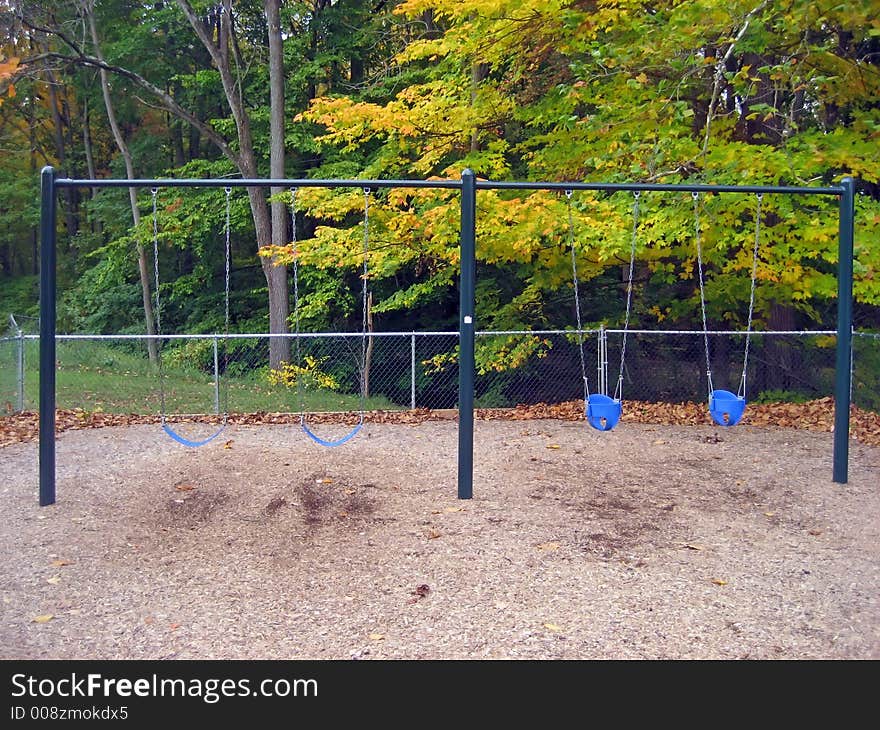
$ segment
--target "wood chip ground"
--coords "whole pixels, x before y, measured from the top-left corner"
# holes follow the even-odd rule
[[[378,658],[577,659],[879,659],[880,640],[880,446],[851,440],[849,483],[836,485],[831,478],[831,433],[778,427],[623,423],[610,433],[599,433],[574,420],[497,418],[476,421],[474,500],[456,500],[457,422],[447,419],[369,424],[347,445],[329,450],[306,440],[295,424],[230,425],[222,438],[199,450],[186,449],[167,439],[153,423],[64,431],[57,440],[58,503],[46,508],[37,507],[37,443],[28,439],[0,447],[2,583],[0,587],[0,658],[151,659],[374,659]],[[339,435],[344,426],[323,425],[324,436]]]

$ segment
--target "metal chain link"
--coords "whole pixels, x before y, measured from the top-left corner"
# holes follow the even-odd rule
[[[304,424],[304,400],[301,383],[302,379],[302,366],[300,332],[299,274],[298,259],[298,246],[296,226],[296,204],[297,188],[290,188],[291,202],[290,208],[291,219],[293,267],[294,321],[294,340],[295,362],[297,370],[296,377],[297,400],[300,412],[300,424]]]
[[[714,391],[712,380],[706,307],[705,302],[703,270],[700,217],[699,212],[699,193],[693,191],[692,196],[694,203],[694,219],[698,269],[699,287],[702,318],[708,389],[710,399]]]
[[[228,377],[229,355],[230,311],[231,253],[231,199],[232,187],[225,187],[226,198],[225,205],[225,266],[224,279],[225,283],[224,292],[224,325],[223,368],[226,384],[223,390],[224,410],[223,418],[225,424],[229,411],[229,388]]]
[[[757,195],[754,247],[752,260],[750,296],[742,374],[740,384],[737,393],[738,397],[745,398],[748,361],[752,326],[756,286],[756,275],[760,241],[762,203],[763,197],[762,193]]]
[[[156,342],[156,347],[160,403],[160,415],[163,426],[165,422],[166,406],[162,352],[162,334],[160,288],[159,264],[158,229],[157,198],[158,188],[151,188],[152,205],[153,244],[154,266],[155,296],[155,309],[156,333],[159,337]]]
[[[368,345],[368,267],[369,239],[369,197],[372,189],[364,187],[363,247],[362,280],[361,294],[362,302],[362,322],[360,372],[359,382],[360,386],[360,411],[362,419],[366,408],[366,361]],[[301,371],[301,330],[299,284],[298,247],[296,232],[296,202],[297,188],[291,188],[292,245],[293,261],[295,352],[297,368]],[[300,408],[300,423],[305,424],[305,405],[301,382],[303,373],[297,371],[297,396]]]
[[[155,304],[155,314],[157,334],[161,335],[161,313],[159,289],[159,262],[158,239],[157,200],[157,188],[151,188],[152,204],[153,247],[154,263],[154,276],[155,290],[154,294]]]
[[[160,398],[160,414],[162,425],[166,424],[166,398],[164,382],[165,378],[163,366],[161,337],[162,333],[159,264],[157,199],[158,188],[151,188],[152,202],[154,272],[156,333],[159,337],[157,347],[157,358]],[[231,188],[227,187],[225,191],[226,197],[224,235],[224,346],[223,369],[225,375],[228,371],[229,355],[231,256]],[[224,403],[222,425],[225,426],[228,420],[229,387],[227,382],[223,397]]]
[[[589,389],[583,345],[583,332],[580,305],[577,264],[576,259],[572,201],[573,190],[565,190],[567,200],[568,214],[568,237],[571,256],[577,330],[578,349],[583,385],[583,398],[586,410],[589,398]]]
[[[371,191],[370,187],[364,187],[363,250],[362,279],[362,333],[361,356],[360,391],[360,400],[361,420],[366,409],[366,390],[368,338],[367,334],[368,320],[368,264],[369,242],[369,202]]]
[[[633,280],[638,228],[640,207],[639,208],[640,192],[634,190],[633,220],[631,240],[625,317],[622,338],[620,361],[619,375],[614,394],[614,400],[622,400],[622,390],[624,375],[627,340],[631,311]]]

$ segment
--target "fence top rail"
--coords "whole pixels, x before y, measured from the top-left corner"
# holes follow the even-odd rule
[[[207,187],[228,188],[257,187],[376,188],[462,189],[463,179],[430,179],[426,180],[404,179],[324,179],[202,178],[182,179],[178,178],[140,179],[87,179],[55,178],[54,183],[55,187],[128,188]],[[845,185],[825,186],[801,186],[689,184],[570,182],[496,181],[485,179],[477,179],[474,184],[480,190],[600,191],[722,193],[732,193],[820,195],[841,195],[846,189]]]
[[[846,189],[842,186],[824,186],[820,187],[798,186],[742,185],[690,184],[624,183],[576,182],[530,182],[477,180],[476,185],[477,189],[511,190],[542,190],[564,192],[570,191],[643,192],[737,193],[772,194],[797,194],[840,195]]]
[[[708,332],[709,335],[740,336],[806,336],[837,335],[837,330],[768,330],[764,331],[758,330],[745,331],[741,330],[713,330]],[[704,330],[663,330],[629,329],[628,334],[689,335],[704,335]],[[616,329],[605,329],[606,333],[623,334],[624,330]]]
[[[459,337],[459,331],[395,331],[367,333],[357,332],[310,332],[290,333],[228,333],[172,334],[153,335],[143,334],[56,334],[55,338],[59,341],[98,340],[119,340],[138,341],[155,340],[254,339],[338,338],[385,337],[409,338],[416,337]],[[556,335],[596,334],[602,331],[608,334],[617,335],[624,334],[624,329],[603,329],[493,330],[480,330],[475,332],[475,336],[494,336],[527,335],[535,336]],[[735,336],[801,336],[805,337],[835,335],[837,330],[771,330],[767,331],[715,330],[708,335]],[[628,329],[629,335],[703,336],[703,330],[678,330]],[[29,340],[40,340],[39,334],[20,334],[22,335],[0,337],[0,342],[17,342],[22,339]],[[880,338],[880,333],[854,331],[852,335],[871,338]]]

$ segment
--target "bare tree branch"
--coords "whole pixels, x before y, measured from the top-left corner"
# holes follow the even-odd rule
[[[177,2],[197,36],[210,55],[213,62],[220,75],[222,85],[241,139],[243,135],[250,138],[250,130],[248,121],[245,117],[240,97],[236,92],[236,84],[225,56],[225,49],[217,46],[209,35],[201,21],[187,0],[177,0]],[[245,162],[245,157],[238,154],[236,163],[240,168]],[[255,175],[255,170],[246,169],[241,171],[247,176]],[[235,103],[237,99],[239,103]]]
[[[727,63],[732,56],[736,46],[746,33],[753,18],[767,6],[769,0],[764,0],[747,14],[743,23],[736,35],[729,45],[725,54],[716,64],[712,94],[708,107],[704,132],[704,141],[701,156],[706,156],[710,138],[710,128],[724,76],[724,71]]]
[[[196,128],[216,145],[229,160],[238,167],[240,163],[239,155],[229,145],[226,139],[210,126],[183,107],[169,94],[149,81],[139,74],[128,69],[110,64],[76,49],[76,56],[71,56],[56,52],[45,52],[22,60],[22,65],[39,65],[47,61],[55,61],[103,70],[128,79],[147,91],[159,100],[162,108],[187,122]]]

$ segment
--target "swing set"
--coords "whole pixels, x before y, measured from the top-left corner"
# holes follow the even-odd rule
[[[576,306],[577,333],[584,390],[585,418],[594,429],[609,431],[620,421],[628,328],[632,304],[633,269],[638,232],[639,194],[644,191],[691,193],[694,201],[695,234],[710,413],[717,424],[730,427],[741,421],[746,403],[746,376],[755,292],[755,276],[760,240],[761,196],[769,194],[837,196],[839,205],[837,339],[834,394],[833,481],[844,484],[848,481],[849,415],[851,375],[853,256],[855,181],[847,176],[836,185],[821,187],[709,185],[705,184],[506,182],[478,180],[473,172],[465,169],[459,180],[355,180],[193,179],[105,180],[58,178],[53,167],[47,165],[41,172],[40,282],[39,505],[54,504],[56,496],[55,422],[56,418],[56,263],[57,197],[59,188],[147,188],[153,191],[154,256],[157,252],[156,190],[163,187],[217,187],[226,189],[225,267],[225,335],[229,333],[229,202],[232,187],[288,188],[292,191],[302,187],[361,188],[364,192],[362,299],[364,310],[360,369],[361,406],[358,423],[347,435],[334,441],[317,436],[308,425],[300,390],[301,428],[315,443],[331,447],[348,442],[361,430],[364,418],[366,337],[369,191],[384,188],[450,189],[460,192],[460,241],[458,497],[465,500],[473,496],[473,461],[475,370],[476,201],[478,190],[545,190],[565,193],[569,203],[569,235]],[[573,191],[630,192],[634,194],[633,221],[620,370],[613,395],[590,393],[586,373],[571,206]],[[701,193],[750,193],[758,196],[748,324],[741,381],[737,393],[713,388],[703,274],[703,258],[699,211]],[[164,376],[160,366],[160,389],[163,432],[182,445],[198,447],[216,439],[228,423],[228,405],[218,431],[201,441],[184,438],[171,427],[165,415]],[[300,359],[299,270],[295,254],[293,267],[296,358]],[[161,316],[157,255],[155,265],[157,325]],[[291,208],[295,214],[295,192]]]
[[[633,277],[638,234],[640,203],[640,190],[633,191],[632,223],[624,323],[622,334],[619,371],[613,396],[607,395],[607,362],[604,331],[600,333],[598,352],[599,370],[599,392],[590,393],[585,356],[572,204],[573,191],[569,189],[565,193],[568,203],[568,239],[571,256],[574,299],[577,329],[577,341],[582,380],[585,417],[590,426],[599,431],[609,431],[616,426],[622,416],[622,399],[627,343],[632,306]],[[756,284],[757,265],[759,256],[763,193],[756,193],[755,231],[751,265],[750,293],[741,379],[736,393],[714,388],[711,363],[703,270],[702,235],[699,211],[700,192],[693,192],[694,212],[694,230],[708,392],[708,410],[714,422],[723,427],[735,426],[742,419],[746,405],[746,386],[750,340],[752,332]]]
[[[301,429],[308,437],[321,446],[330,447],[340,446],[355,437],[363,426],[366,402],[366,379],[368,299],[369,209],[370,188],[363,187],[364,198],[361,300],[362,307],[361,348],[358,365],[360,398],[358,422],[350,432],[337,439],[324,438],[315,433],[307,423],[304,393],[302,382],[304,373],[301,341],[300,318],[299,254],[296,233],[296,188],[291,188],[291,205],[293,261],[292,268],[294,311],[294,339],[296,387]],[[212,434],[200,439],[189,438],[173,428],[169,421],[162,353],[162,301],[160,296],[159,237],[157,206],[158,188],[154,186],[151,190],[152,208],[156,335],[158,339],[158,377],[160,401],[160,423],[165,434],[178,443],[189,448],[197,448],[209,444],[221,435],[227,427],[229,418],[228,397],[228,388],[223,389],[223,410],[219,427]],[[223,373],[227,372],[230,316],[231,208],[232,187],[225,187],[224,262],[224,306]]]
[[[362,266],[361,281],[362,326],[361,331],[361,347],[359,365],[360,403],[358,421],[352,430],[338,439],[326,439],[319,436],[310,428],[306,421],[306,413],[302,380],[303,369],[302,364],[300,321],[300,308],[298,248],[296,236],[296,188],[291,189],[291,210],[293,237],[293,274],[295,345],[295,358],[297,369],[296,385],[300,414],[300,425],[303,432],[317,444],[327,447],[334,447],[342,445],[356,436],[363,426],[366,403],[366,367],[368,338],[367,334],[369,297],[368,287],[369,221],[369,198],[371,191],[369,187],[363,187],[364,196]]]

